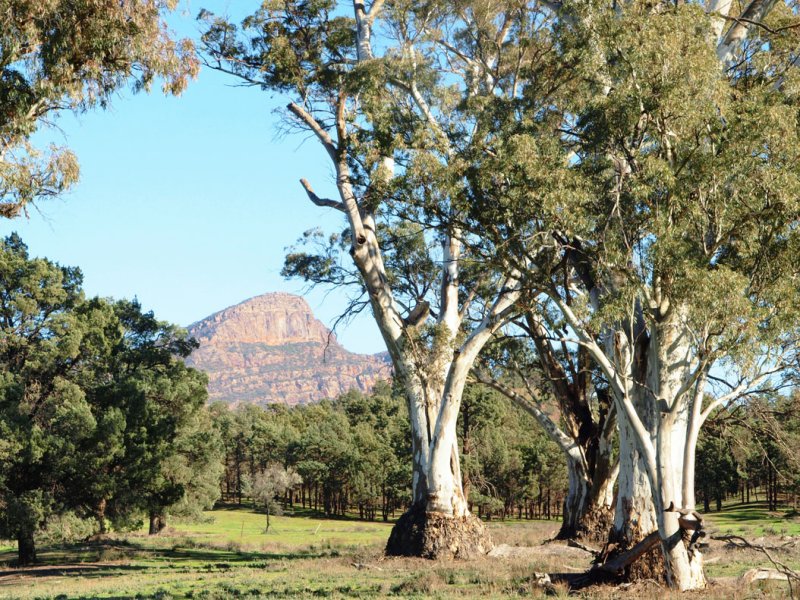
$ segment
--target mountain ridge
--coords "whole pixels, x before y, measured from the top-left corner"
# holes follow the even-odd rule
[[[335,336],[315,317],[305,298],[284,292],[274,292],[256,296],[218,311],[188,326],[189,334],[197,339],[201,346],[187,359],[187,364],[207,373],[209,378],[209,401],[224,401],[232,405],[243,403],[265,404],[280,403],[291,405],[311,403],[336,396],[353,388],[368,393],[376,382],[391,377],[391,368],[386,354],[367,355],[352,353],[341,346]]]

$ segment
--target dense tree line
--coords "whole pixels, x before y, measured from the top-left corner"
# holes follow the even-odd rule
[[[31,257],[20,237],[13,235],[0,242],[0,534],[17,540],[21,565],[35,561],[35,536],[52,519],[68,513],[95,519],[97,532],[105,532],[109,520],[117,529],[137,526],[146,517],[152,534],[164,527],[168,514],[191,514],[210,506],[219,494],[220,446],[204,406],[207,396],[205,375],[184,365],[183,360],[196,345],[181,328],[159,321],[136,302],[84,297],[80,270]]]
[[[246,503],[253,483],[275,466],[298,473],[300,481],[277,494],[284,505],[313,509],[330,516],[352,514],[368,520],[386,520],[405,510],[412,501],[411,437],[403,393],[384,382],[368,395],[353,390],[334,400],[298,407],[245,405],[232,409],[221,403],[212,404],[210,412],[225,449],[221,496],[227,502]],[[459,420],[459,440],[468,500],[473,510],[485,518],[526,517],[559,517],[564,496],[565,468],[556,447],[537,428],[536,422],[490,389],[477,385],[468,389],[467,400]]]
[[[698,449],[697,487],[704,511],[721,510],[724,501],[747,503],[764,501],[771,512],[780,508],[796,510],[800,491],[800,396],[796,392],[790,395],[760,397],[717,411],[700,440]]]

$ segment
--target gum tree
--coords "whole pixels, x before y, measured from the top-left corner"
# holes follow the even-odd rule
[[[394,530],[387,549],[388,553],[430,556],[470,556],[490,547],[480,522],[470,515],[461,482],[456,423],[467,374],[482,348],[508,319],[519,292],[519,280],[513,273],[505,278],[489,269],[479,276],[471,273],[468,265],[476,256],[466,250],[462,234],[448,208],[464,183],[448,170],[457,145],[469,134],[470,125],[447,118],[462,98],[492,91],[494,83],[476,79],[474,65],[460,65],[457,76],[461,82],[451,89],[436,74],[437,63],[448,46],[458,53],[457,40],[440,38],[439,29],[453,13],[450,6],[375,2],[369,7],[357,0],[351,6],[328,1],[266,4],[238,27],[207,13],[200,14],[208,26],[203,38],[207,63],[247,83],[283,93],[291,100],[286,109],[287,123],[313,135],[325,151],[335,172],[336,192],[333,198],[319,197],[306,180],[301,181],[311,202],[341,212],[348,230],[317,252],[298,251],[288,256],[285,272],[318,283],[359,285],[365,297],[358,306],[370,306],[407,397],[413,437],[413,505]],[[476,26],[490,62],[498,54],[518,15],[514,6],[491,8],[488,12],[467,3],[456,13]],[[436,215],[410,208],[405,196],[424,196],[438,205]],[[348,252],[355,270],[339,259]],[[376,45],[375,33],[385,34]],[[385,30],[376,28],[380,17]]]
[[[562,453],[567,465],[568,487],[564,503],[562,525],[556,539],[582,537],[602,541],[607,537],[614,504],[614,489],[620,465],[613,447],[616,434],[616,415],[607,384],[583,349],[572,351],[565,342],[559,340],[552,323],[545,323],[539,314],[529,313],[514,322],[521,335],[499,340],[479,361],[472,375],[476,380],[497,390],[532,416]]]
[[[353,18],[344,17],[333,3],[265,4],[241,29],[205,14],[207,61],[248,83],[289,94],[288,121],[316,137],[333,163],[337,197],[321,198],[303,181],[309,199],[345,214],[348,230],[321,252],[290,255],[286,272],[334,285],[353,280],[363,288],[407,393],[415,442],[415,505],[439,516],[465,514],[451,429],[467,370],[526,290],[525,309],[552,326],[549,335],[587,353],[608,382],[620,427],[620,472],[614,534],[628,545],[659,529],[669,581],[681,589],[704,586],[700,552],[678,541],[693,503],[693,468],[697,431],[713,407],[773,384],[792,348],[796,208],[793,202],[793,28],[790,9],[754,0],[730,20],[731,2],[676,7],[639,3],[621,6],[578,2],[425,4],[353,4]],[[341,251],[350,251],[356,271],[341,270]],[[379,17],[386,36],[373,43]],[[469,319],[475,306],[484,310],[474,322]]]
[[[557,322],[556,337],[585,350],[607,378],[620,424],[620,475],[616,527],[632,541],[645,537],[662,548],[667,580],[681,590],[705,586],[701,552],[687,539],[699,525],[694,519],[694,467],[698,431],[714,408],[784,384],[783,377],[796,359],[798,255],[798,143],[794,16],[789,8],[753,1],[739,19],[725,20],[731,4],[669,6],[635,3],[623,6],[552,4],[555,61],[574,69],[564,95],[544,95],[534,79],[522,93],[523,109],[496,100],[494,110],[479,117],[494,135],[489,151],[473,160],[470,213],[478,230],[490,231],[511,261],[542,252],[540,239],[549,238],[549,260],[526,272],[528,285],[537,292],[535,311]]]

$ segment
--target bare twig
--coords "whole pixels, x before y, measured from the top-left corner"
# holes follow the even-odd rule
[[[722,536],[712,536],[712,539],[719,541],[726,541],[735,545],[741,548],[747,548],[759,551],[765,555],[779,573],[786,577],[789,589],[790,598],[794,599],[794,588],[793,583],[800,583],[800,574],[795,571],[782,562],[775,559],[768,548],[762,545],[754,544],[742,537],[737,535],[724,535]]]
[[[800,27],[800,22],[776,28],[771,28],[762,22],[744,17],[739,17],[723,16],[725,20],[757,26],[771,34],[777,34],[782,32]]]

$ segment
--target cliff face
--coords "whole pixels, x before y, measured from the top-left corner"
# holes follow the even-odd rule
[[[187,359],[188,364],[208,373],[210,402],[220,400],[230,404],[247,403],[265,404],[269,403],[302,404],[334,397],[353,388],[368,392],[377,381],[390,378],[390,365],[382,355],[356,355],[342,348],[323,324],[315,318],[304,298],[284,293],[273,293],[255,297],[216,313],[190,326],[188,332],[200,342],[200,347]]]

